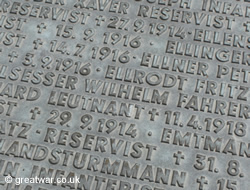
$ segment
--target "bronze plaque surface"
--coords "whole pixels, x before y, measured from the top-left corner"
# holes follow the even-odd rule
[[[62,190],[66,189],[89,190],[250,190],[250,129],[250,94],[249,89],[250,85],[250,1],[246,0],[0,0],[0,190]]]

